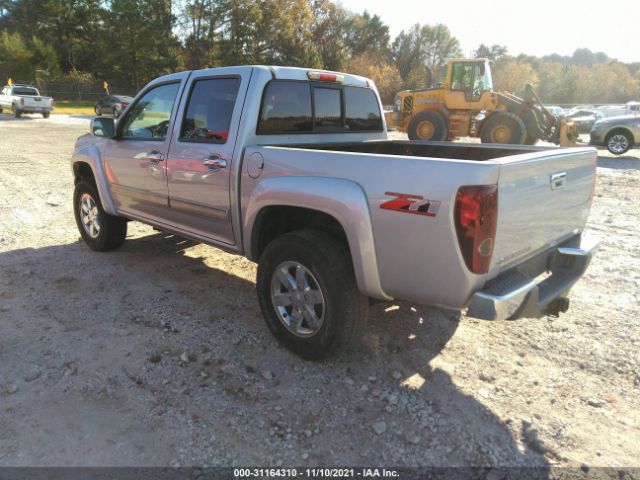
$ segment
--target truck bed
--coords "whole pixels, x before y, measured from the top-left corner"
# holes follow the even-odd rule
[[[494,144],[477,144],[442,142],[429,142],[393,140],[341,143],[303,144],[297,144],[285,145],[294,148],[300,148],[314,150],[322,150],[365,153],[400,156],[424,157],[454,160],[483,161],[523,154],[556,149],[556,147],[541,147],[512,145],[498,146]]]
[[[310,143],[249,146],[245,152],[245,159],[257,151],[265,159],[261,179],[274,175],[339,178],[355,182],[366,195],[376,239],[376,251],[384,290],[390,295],[418,301],[427,299],[433,304],[461,308],[468,302],[470,293],[480,288],[488,281],[543,252],[551,250],[584,230],[593,194],[596,154],[593,148],[568,148],[410,141],[373,140],[361,142]],[[486,275],[478,275],[468,272],[455,241],[456,233],[453,219],[456,194],[461,186],[498,185],[498,220],[490,268]],[[436,215],[422,219],[384,209],[381,205],[399,195],[436,203],[440,206]],[[243,193],[242,206],[248,203],[255,180],[242,181]],[[407,278],[406,273],[414,271],[413,278]],[[414,252],[409,256],[398,252]]]

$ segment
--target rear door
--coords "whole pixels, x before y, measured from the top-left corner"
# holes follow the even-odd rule
[[[584,229],[592,200],[595,175],[596,151],[590,148],[560,149],[556,154],[553,149],[526,155],[520,155],[499,160],[501,162],[498,189],[498,221],[491,273],[493,276],[543,249],[551,247]]]
[[[118,123],[118,135],[116,139],[107,140],[102,149],[103,160],[113,199],[119,212],[144,219],[161,220],[167,215],[168,199],[166,168],[166,159],[169,143],[168,129],[174,117],[178,98],[182,85],[181,76],[174,76],[171,80],[149,86]]]
[[[242,101],[245,97],[251,73],[245,68],[230,67],[194,73],[191,77],[185,93],[186,101],[182,102],[169,151],[167,163],[167,176],[172,222],[181,228],[216,241],[232,245],[236,243],[231,221],[230,183],[238,130],[242,108]]]

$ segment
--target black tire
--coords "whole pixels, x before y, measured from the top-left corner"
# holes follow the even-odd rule
[[[114,106],[113,109],[113,117],[117,119],[121,114],[122,112],[120,107],[116,106]]]
[[[102,113],[100,108],[97,104],[94,108],[94,109],[96,116],[101,116]]]
[[[409,139],[413,140],[436,141],[442,141],[447,139],[448,133],[447,121],[441,113],[433,110],[425,110],[414,115],[410,120],[407,131]]]
[[[22,112],[18,109],[16,105],[14,105],[16,104],[12,105],[12,111],[15,118],[20,118],[22,114]]]
[[[483,122],[480,132],[480,136],[482,143],[519,144],[524,144],[527,135],[527,131],[524,123],[519,117],[514,114],[506,112],[500,112],[492,115]]]
[[[621,155],[626,153],[629,149],[633,147],[634,143],[634,139],[630,133],[624,130],[614,130],[608,134],[605,140],[605,144],[609,152],[615,155]]]
[[[351,259],[347,245],[323,231],[311,230],[301,230],[285,234],[272,241],[265,249],[260,258],[257,274],[257,294],[263,316],[269,328],[279,342],[300,357],[311,360],[318,360],[345,349],[354,343],[361,335],[367,320],[368,310],[368,298],[360,293],[357,287]],[[321,309],[323,313],[323,320],[317,331],[303,337],[290,331],[277,313],[271,296],[272,280],[276,272],[286,262],[300,264],[313,275],[312,281],[316,281],[323,298]],[[288,307],[293,315],[294,305]]]
[[[50,117],[50,112],[43,112],[42,114],[43,118],[47,119],[48,118]]]
[[[121,217],[113,216],[106,213],[103,209],[97,189],[92,183],[82,180],[76,184],[74,192],[73,204],[75,218],[77,226],[82,237],[85,242],[92,250],[99,251],[107,251],[115,249],[122,245],[126,237],[127,229],[127,220]],[[81,215],[81,201],[84,195],[89,195],[93,200],[97,209],[97,215],[95,215],[99,228],[97,235],[93,236],[85,229]]]

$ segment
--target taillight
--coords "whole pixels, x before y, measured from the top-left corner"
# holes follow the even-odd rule
[[[483,274],[488,272],[492,257],[497,225],[498,197],[498,190],[496,184],[487,186],[463,186],[458,190],[455,201],[454,214],[454,221],[460,248],[467,267],[472,273]]]

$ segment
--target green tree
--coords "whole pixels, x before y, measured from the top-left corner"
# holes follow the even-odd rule
[[[451,33],[445,25],[439,24],[433,26],[416,24],[410,30],[401,32],[396,38],[392,46],[393,59],[407,87],[412,88],[423,86],[429,77],[437,78],[445,65],[448,58],[462,55],[459,42]]]
[[[490,60],[496,60],[506,55],[508,50],[506,46],[500,45],[495,44],[491,46],[488,46],[483,43],[474,51],[473,56],[476,58],[486,58]]]

